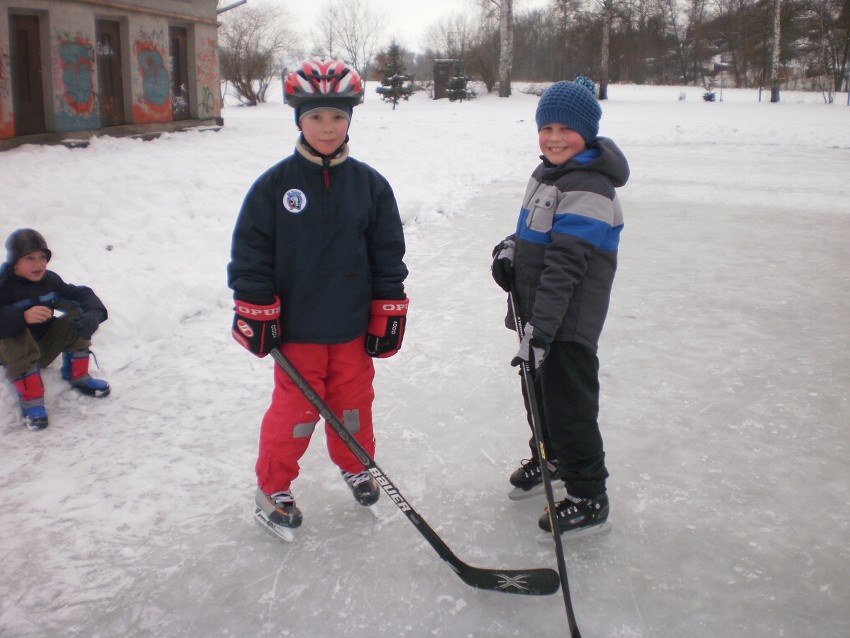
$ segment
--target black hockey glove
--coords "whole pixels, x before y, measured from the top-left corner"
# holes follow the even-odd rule
[[[507,238],[494,247],[492,254],[493,260],[491,270],[492,276],[495,282],[506,292],[510,292],[511,285],[513,278],[513,262],[515,251],[515,242],[512,238]]]
[[[274,297],[273,301],[266,303],[256,303],[235,299],[235,313],[232,330],[232,335],[238,343],[258,357],[265,357],[272,349],[280,346],[280,317],[281,309],[279,297]]]
[[[528,363],[531,372],[535,372],[539,369],[550,350],[550,344],[534,337],[534,327],[526,323],[524,335],[516,355],[511,361],[511,366],[520,366],[523,362]]]

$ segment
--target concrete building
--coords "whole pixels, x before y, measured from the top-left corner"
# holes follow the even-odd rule
[[[71,142],[100,134],[144,136],[196,126],[222,124],[217,37],[216,0],[0,0],[0,149],[28,142]]]

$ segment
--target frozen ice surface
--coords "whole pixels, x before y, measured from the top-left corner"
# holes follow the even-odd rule
[[[0,154],[0,235],[26,225],[41,230],[53,251],[51,266],[69,282],[92,285],[109,308],[110,318],[94,337],[101,375],[112,383],[112,396],[94,402],[67,389],[55,364],[44,371],[51,427],[35,434],[18,427],[12,387],[0,386],[0,633],[4,638],[385,636],[396,638],[565,636],[567,631],[563,597],[508,596],[469,588],[448,568],[389,499],[381,498],[379,520],[352,501],[317,432],[293,488],[305,517],[294,544],[282,543],[262,532],[253,521],[254,463],[259,423],[271,395],[272,361],[247,355],[229,336],[232,304],[225,277],[232,226],[252,179],[293,149],[296,134],[290,108],[270,103],[258,108],[226,108],[221,132],[169,134],[154,142],[96,138],[87,149],[25,147]],[[845,638],[850,635],[850,473],[848,388],[850,384],[850,198],[850,112],[843,94],[830,106],[817,95],[785,92],[781,104],[758,103],[756,91],[724,91],[724,102],[704,103],[697,88],[611,86],[600,132],[617,140],[631,162],[632,179],[620,192],[626,217],[612,307],[601,345],[602,427],[608,454],[613,533],[565,545],[573,603],[584,638]],[[379,169],[393,184],[406,225],[411,307],[404,348],[397,357],[377,362],[377,462],[461,559],[478,567],[556,567],[554,551],[535,542],[543,499],[509,502],[507,477],[529,450],[516,370],[508,365],[517,343],[502,323],[505,297],[489,278],[490,248],[513,230],[522,192],[539,155],[533,118],[536,98],[518,91],[505,100],[483,93],[471,102],[431,101],[422,93],[393,111],[371,95],[352,118],[352,154]]]

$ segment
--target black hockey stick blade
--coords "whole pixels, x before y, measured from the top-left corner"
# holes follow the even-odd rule
[[[549,595],[557,592],[561,582],[559,573],[549,568],[536,568],[524,570],[504,570],[473,567],[460,560],[439,536],[416,511],[357,440],[352,436],[341,421],[279,349],[275,348],[271,352],[272,357],[319,412],[327,423],[356,456],[390,498],[435,550],[438,554],[466,584],[479,589],[522,595]]]
[[[465,583],[476,588],[515,594],[534,595],[550,595],[557,592],[560,586],[559,574],[555,571],[547,568],[539,568],[527,570],[504,570],[477,568],[468,565],[457,560],[456,562],[447,561]]]

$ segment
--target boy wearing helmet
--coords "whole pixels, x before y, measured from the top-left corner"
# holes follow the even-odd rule
[[[520,349],[510,364],[527,363],[532,372],[532,384],[541,413],[544,449],[553,466],[547,469],[565,482],[568,497],[556,504],[554,516],[560,534],[606,523],[609,511],[603,443],[598,424],[599,391],[597,347],[607,313],[616,266],[623,215],[615,189],[626,184],[630,171],[625,157],[612,140],[597,136],[602,111],[595,97],[595,85],[585,77],[572,82],[556,82],[542,96],[535,112],[542,163],[534,170],[524,195],[515,232],[494,248],[492,274],[499,286],[512,294],[525,329]],[[537,492],[544,481],[532,436],[531,458],[510,476],[514,499]],[[551,531],[549,514],[544,514],[537,523],[544,531]],[[514,317],[509,309],[506,325],[515,329]]]
[[[316,59],[305,63],[285,79],[285,102],[295,109],[295,121],[301,133],[294,153],[260,175],[247,193],[234,228],[228,285],[234,291],[235,311],[232,334],[238,343],[261,358],[278,346],[371,456],[375,449],[372,421],[374,358],[390,357],[401,348],[408,304],[403,283],[407,275],[403,230],[394,194],[388,182],[377,171],[349,155],[348,132],[354,106],[362,102],[363,88],[359,75],[341,60]],[[259,484],[255,497],[257,519],[283,538],[291,541],[291,529],[300,526],[303,517],[292,495],[291,486],[320,415],[283,371],[276,366],[273,399],[262,421],[256,472]],[[360,504],[371,507],[379,498],[379,486],[348,447],[326,426],[328,452]]]
[[[86,396],[106,397],[111,389],[105,381],[91,377],[88,372],[91,341],[92,335],[107,317],[106,307],[89,287],[66,284],[57,273],[46,269],[52,253],[42,235],[33,229],[17,229],[6,240],[7,260],[0,267],[0,359],[7,379],[12,382],[18,394],[24,425],[30,430],[39,430],[48,426],[48,418],[44,402],[44,390],[40,370],[62,354],[61,376],[75,389]]]

